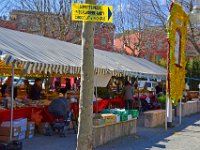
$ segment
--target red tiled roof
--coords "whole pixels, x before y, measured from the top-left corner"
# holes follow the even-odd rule
[[[14,22],[4,20],[0,20],[0,27],[6,28],[14,30],[18,29],[17,28],[16,23]]]

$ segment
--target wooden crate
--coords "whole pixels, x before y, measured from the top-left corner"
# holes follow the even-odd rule
[[[112,114],[101,114],[102,119],[106,120],[105,121],[105,124],[111,124],[116,123],[116,115]]]

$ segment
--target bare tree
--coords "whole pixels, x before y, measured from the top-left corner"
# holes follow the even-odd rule
[[[83,22],[82,37],[82,56],[81,79],[81,89],[80,93],[81,93],[80,97],[79,108],[79,124],[77,140],[77,150],[92,150],[92,139],[93,121],[92,123],[93,115],[93,104],[94,84],[94,38],[95,24],[90,22]],[[85,3],[91,4],[95,4],[97,0],[85,0]]]
[[[165,3],[161,5],[158,0],[147,0],[147,2],[148,2],[152,5],[152,9],[150,9],[148,13],[155,17],[159,22],[161,26],[165,29],[166,25],[166,22],[168,14],[170,7],[171,2],[172,4],[172,0],[166,0]],[[195,25],[190,22],[189,21],[188,32],[188,40],[199,54],[200,54],[200,45],[199,47],[200,41],[199,42],[200,37],[200,27]],[[189,13],[193,10],[192,9],[193,5],[191,0],[180,0],[180,3],[188,14]],[[163,8],[167,8],[168,9],[163,9]]]
[[[27,11],[26,14],[32,13],[32,18],[29,18],[29,25],[27,25],[27,31],[30,32],[36,32],[34,31],[33,30],[33,21],[31,21],[31,19],[38,22],[39,23],[39,27],[38,32],[43,35],[46,36],[57,38],[61,40],[63,40],[75,43],[81,43],[81,31],[80,29],[82,25],[81,22],[73,22],[71,19],[71,0],[0,0],[1,1],[0,10],[0,16],[2,15],[6,15],[8,16],[10,11],[13,10],[18,10]],[[77,0],[74,2],[81,2],[81,0]]]
[[[145,40],[144,35],[146,30],[148,30],[150,17],[147,13],[146,10],[150,6],[148,6],[142,1],[132,0],[134,1],[128,1],[126,4],[124,1],[120,1],[120,5],[118,5],[118,14],[116,14],[118,20],[116,20],[117,30],[119,33],[120,31],[121,42],[122,40],[123,45],[122,49],[127,49],[127,48],[131,51],[133,55],[139,57],[142,51],[143,52],[144,51],[144,47],[143,46],[145,42]]]

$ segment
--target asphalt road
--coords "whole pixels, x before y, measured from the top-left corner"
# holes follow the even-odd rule
[[[198,114],[188,117],[183,117],[181,126],[177,125],[172,129],[165,131],[164,128],[150,128],[138,127],[137,134],[135,135],[120,138],[110,142],[102,146],[96,148],[95,150],[160,150],[164,149],[169,150],[200,150],[200,114]],[[40,135],[35,136],[33,139],[24,140],[23,145],[24,150],[76,150],[76,135],[71,132],[66,138],[62,138],[57,135],[52,136],[48,137]]]

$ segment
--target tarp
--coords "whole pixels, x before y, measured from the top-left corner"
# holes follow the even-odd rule
[[[20,64],[25,69],[27,73],[34,72],[42,72],[46,73],[48,72],[52,73],[53,72],[63,74],[63,73],[70,74],[80,74],[81,68],[81,47],[82,46],[55,39],[48,38],[41,36],[7,29],[3,28],[0,28],[0,55],[5,56],[5,60],[6,64],[12,63],[14,62],[16,66]],[[167,70],[147,60],[126,55],[117,53],[100,50],[94,49],[94,56],[95,74],[106,74],[110,73],[117,76],[126,75],[138,75],[136,74],[145,75],[151,75],[156,77],[161,76],[165,76]]]
[[[104,75],[95,75],[94,78],[94,86],[97,87],[106,87],[108,84],[112,76],[111,74],[106,74]]]

